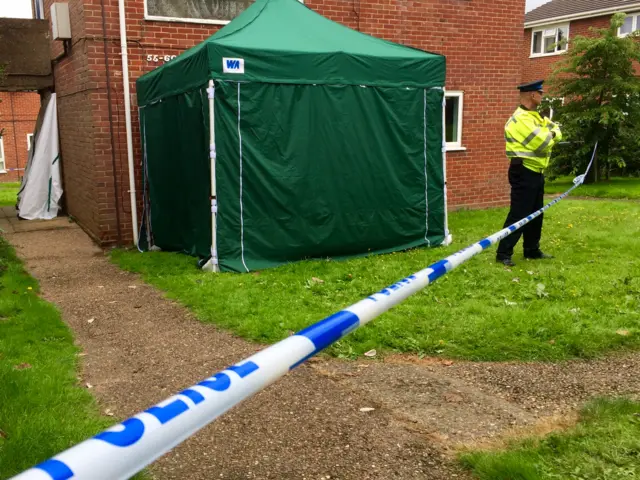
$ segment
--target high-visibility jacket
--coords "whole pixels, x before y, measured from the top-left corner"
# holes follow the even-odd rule
[[[520,106],[506,123],[505,128],[506,154],[509,159],[520,158],[525,167],[535,172],[542,173],[548,166],[552,148],[562,137],[559,127],[549,119],[540,115],[537,111],[533,111]]]

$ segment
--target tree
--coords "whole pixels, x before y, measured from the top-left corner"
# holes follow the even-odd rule
[[[640,173],[640,136],[637,131],[640,126],[640,79],[636,75],[636,62],[640,62],[640,31],[624,37],[618,37],[618,29],[623,23],[626,15],[622,13],[613,15],[609,28],[601,29],[592,28],[593,37],[578,36],[573,39],[565,59],[559,62],[550,77],[550,90],[555,99],[550,103],[554,110],[553,120],[560,123],[564,138],[568,143],[556,148],[553,173],[581,174],[588,164],[595,142],[599,142],[597,160],[593,166],[587,181],[597,182],[603,174],[608,178],[612,169],[618,169],[628,174]]]

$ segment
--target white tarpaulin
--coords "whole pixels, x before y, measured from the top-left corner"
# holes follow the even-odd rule
[[[58,203],[61,197],[62,193],[57,115],[57,109],[56,94],[51,94],[50,98],[46,105],[41,127],[35,134],[31,157],[27,165],[18,197],[18,216],[26,220],[45,219],[52,219],[57,217],[59,207]]]

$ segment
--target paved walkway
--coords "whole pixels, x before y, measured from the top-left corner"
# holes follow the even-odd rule
[[[437,479],[468,478],[451,460],[442,458],[443,450],[394,413],[371,399],[368,395],[314,371],[310,365],[304,365],[214,422],[153,465],[151,471],[157,479],[374,479]],[[111,264],[100,249],[93,244],[81,229],[70,229],[16,233],[8,236],[30,271],[40,282],[44,298],[58,306],[82,349],[82,382],[91,384],[102,411],[109,410],[122,419],[139,412],[251,354],[260,348],[194,319],[188,311],[163,297],[159,292]],[[379,408],[365,414],[358,409],[372,405]]]
[[[556,364],[451,362],[407,356],[390,356],[384,362],[367,360],[352,362],[313,359],[208,426],[150,467],[156,479],[404,479],[466,479],[471,477],[459,469],[451,455],[458,446],[482,443],[512,433],[529,435],[564,427],[573,420],[575,409],[596,395],[640,394],[637,373],[640,369],[640,354],[634,353],[592,362],[579,361]],[[8,219],[15,232],[7,235],[33,275],[40,281],[44,298],[58,306],[82,349],[82,382],[91,384],[101,409],[123,419],[145,409],[262,348],[195,320],[189,312],[137,278],[113,266],[82,230],[63,219],[23,227]],[[359,412],[361,407],[374,407],[373,412]]]
[[[72,228],[80,228],[75,224],[67,217],[60,217],[50,220],[21,220],[17,218],[17,212],[15,207],[11,206],[0,207],[0,231],[9,234],[35,231],[52,230]]]

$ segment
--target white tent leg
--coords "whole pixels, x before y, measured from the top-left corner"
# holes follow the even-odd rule
[[[445,214],[444,228],[445,238],[443,244],[446,246],[452,244],[452,236],[449,230],[448,223],[448,209],[447,186],[447,176],[446,163],[447,159],[446,154],[446,90],[443,86],[442,120],[443,130],[442,145],[443,167],[444,191],[444,216]]]
[[[212,272],[219,272],[219,264],[217,252],[216,233],[217,207],[217,201],[216,178],[215,172],[216,164],[216,157],[214,117],[214,104],[215,90],[213,80],[209,80],[208,96],[209,102],[210,145],[211,177],[211,214],[212,230],[211,257],[201,269]]]

